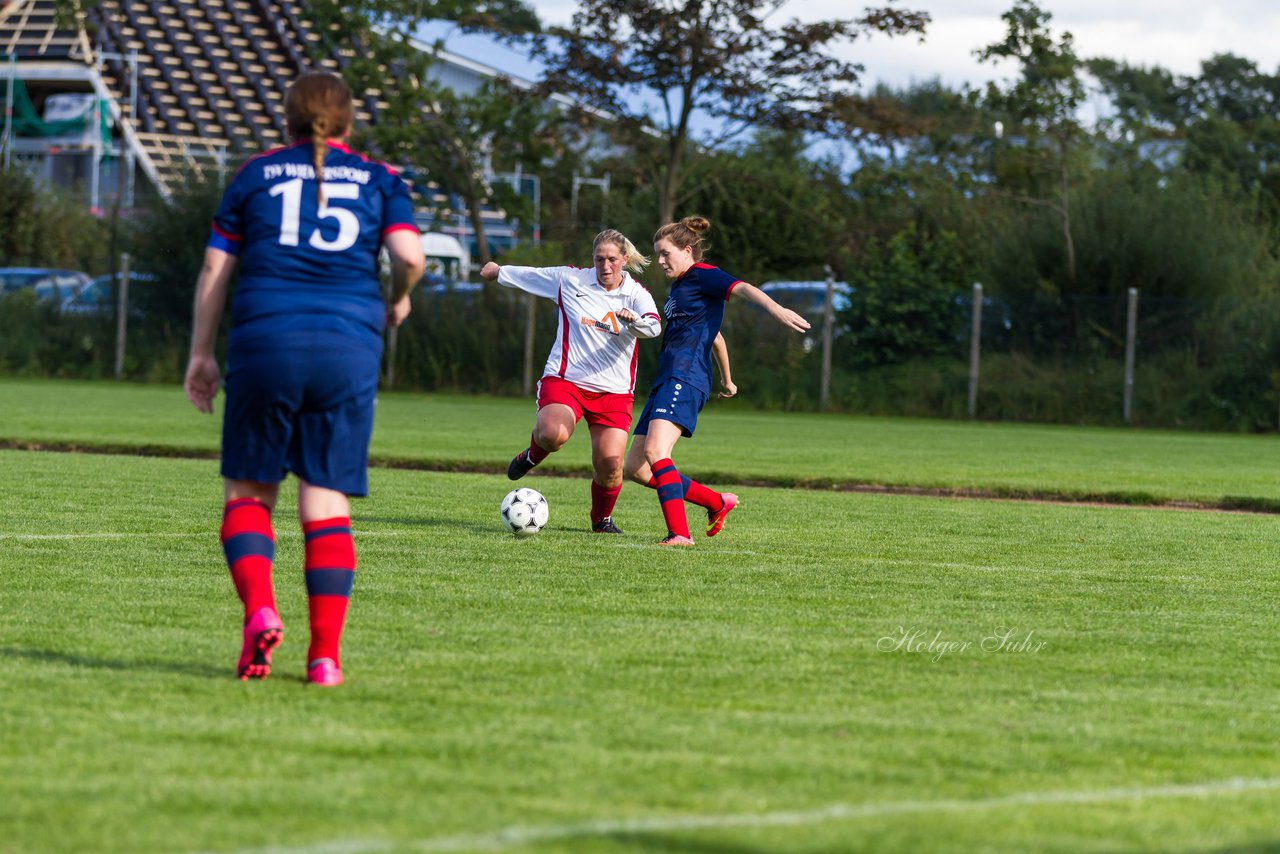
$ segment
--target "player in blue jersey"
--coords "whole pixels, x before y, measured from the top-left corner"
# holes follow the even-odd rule
[[[425,263],[407,186],[390,168],[352,152],[344,142],[353,118],[352,92],[338,76],[323,72],[302,75],[289,89],[284,103],[291,144],[250,159],[233,178],[216,213],[195,295],[193,336],[185,383],[186,394],[199,411],[210,413],[222,378],[213,350],[232,272],[240,264],[228,344],[221,469],[225,498],[221,538],[232,579],[245,609],[241,652],[236,671],[241,680],[265,678],[282,632],[271,579],[275,540],[270,517],[287,471],[299,478],[298,516],[303,530],[311,636],[307,682],[328,687],[343,682],[338,649],[356,566],[348,497],[367,495],[367,461],[385,324],[399,325],[409,313],[409,290],[422,276]],[[388,305],[379,283],[379,251],[385,245],[392,264],[392,295]]]
[[[661,227],[654,236],[655,259],[666,276],[673,281],[664,309],[666,324],[659,357],[659,366],[647,403],[633,431],[635,437],[624,464],[629,478],[656,490],[669,533],[660,546],[693,546],[683,502],[687,500],[706,508],[708,516],[707,536],[714,536],[723,528],[727,515],[738,505],[738,497],[731,493],[718,493],[680,474],[671,459],[676,440],[693,435],[698,416],[711,391],[711,363],[713,355],[720,370],[724,398],[737,392],[730,377],[727,351],[720,330],[727,301],[732,293],[760,306],[783,325],[802,333],[811,326],[801,315],[778,304],[765,293],[710,264],[702,263],[703,247],[702,234],[711,227],[708,219],[694,216]]]

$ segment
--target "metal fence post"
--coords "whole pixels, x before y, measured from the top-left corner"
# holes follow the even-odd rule
[[[1134,387],[1134,372],[1136,341],[1136,327],[1138,296],[1138,288],[1128,288],[1128,298],[1124,386],[1123,415],[1126,424],[1132,424],[1132,407]]]
[[[834,292],[835,284],[834,271],[828,265],[825,269],[826,275],[826,285],[823,312],[822,355],[820,391],[820,411],[828,411],[830,383],[834,320]]]
[[[983,297],[983,286],[979,283],[974,283],[972,294],[972,316],[969,381],[967,412],[970,419],[975,418],[979,375],[981,326],[981,321]]]
[[[130,255],[127,251],[122,253],[121,276],[118,288],[116,338],[114,369],[114,377],[117,382],[123,379],[126,334],[127,330],[128,298],[130,271]]]

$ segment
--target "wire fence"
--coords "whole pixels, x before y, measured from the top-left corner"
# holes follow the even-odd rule
[[[723,325],[741,405],[787,410],[1260,431],[1280,429],[1280,299],[1183,298],[1129,291],[1108,294],[1004,293],[992,287],[923,294],[918,291],[884,294],[869,302],[848,289],[825,310],[825,293],[779,297],[811,320],[812,330],[798,336],[750,305],[731,304]],[[52,305],[24,291],[0,295],[0,374],[35,376],[100,377],[175,382],[181,379],[189,337],[189,299],[162,298],[164,281],[147,281],[104,292],[102,301],[76,307]],[[488,285],[415,291],[415,310],[398,334],[385,373],[397,390],[443,390],[513,395],[528,394],[526,376],[538,377],[559,324],[554,304],[511,291]],[[639,343],[637,396],[643,397],[658,362],[658,342]],[[660,304],[666,293],[653,291]]]

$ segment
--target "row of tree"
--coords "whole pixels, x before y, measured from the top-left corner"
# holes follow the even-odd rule
[[[486,168],[525,168],[542,176],[543,247],[502,260],[582,263],[598,221],[593,213],[575,216],[570,202],[575,174],[611,174],[608,222],[644,245],[656,225],[686,211],[705,214],[714,222],[710,259],[751,282],[821,278],[829,268],[854,287],[838,323],[836,402],[846,408],[948,414],[961,412],[970,286],[980,280],[989,298],[983,347],[1009,362],[1001,380],[1014,390],[988,406],[987,415],[1108,420],[1112,400],[1062,405],[1066,388],[1109,374],[1123,352],[1124,292],[1140,289],[1140,364],[1158,372],[1147,387],[1178,390],[1156,422],[1271,429],[1280,397],[1279,184],[1276,180],[1280,78],[1237,56],[1214,56],[1191,76],[1077,56],[1070,34],[1054,31],[1050,14],[1026,0],[1004,13],[1005,37],[975,53],[1009,71],[1005,81],[980,89],[926,83],[903,90],[855,87],[860,70],[830,55],[836,42],[871,32],[918,35],[929,24],[926,13],[871,9],[857,20],[770,24],[768,3],[745,0],[584,0],[570,27],[544,32],[520,0],[338,3],[315,2],[319,31],[358,48],[346,72],[358,89],[379,89],[390,105],[362,142],[460,194],[475,214],[485,204],[501,204],[531,223],[527,202],[485,183]],[[194,186],[171,207],[144,215],[129,237],[140,264],[179,286],[153,289],[142,297],[154,340],[179,353],[185,346],[190,293],[217,187]],[[547,72],[540,89],[524,90],[499,79],[471,96],[445,92],[431,82],[431,58],[411,43],[423,20],[444,17],[512,39],[530,39]],[[411,386],[514,390],[513,355],[481,352],[492,337],[468,338],[444,320],[439,306],[426,307],[401,341],[397,378]],[[759,372],[760,403],[804,406],[815,355],[732,312],[734,358]],[[500,294],[453,307],[497,328],[509,328],[515,310]],[[837,136],[856,159],[812,155],[821,134]],[[1096,121],[1084,122],[1080,108],[1095,93],[1110,105]],[[690,121],[699,112],[715,120],[711,134],[694,137]],[[574,107],[547,100],[551,90],[572,95]],[[648,283],[661,300],[666,285],[651,272]]]

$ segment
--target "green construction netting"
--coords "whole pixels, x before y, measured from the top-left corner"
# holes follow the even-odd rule
[[[20,137],[53,137],[73,134],[89,127],[96,117],[103,145],[110,143],[109,111],[105,100],[99,100],[99,110],[90,110],[83,116],[62,121],[49,122],[42,119],[35,109],[23,80],[10,75],[0,75],[0,104],[8,115],[13,135]],[[12,92],[12,105],[7,96]]]

